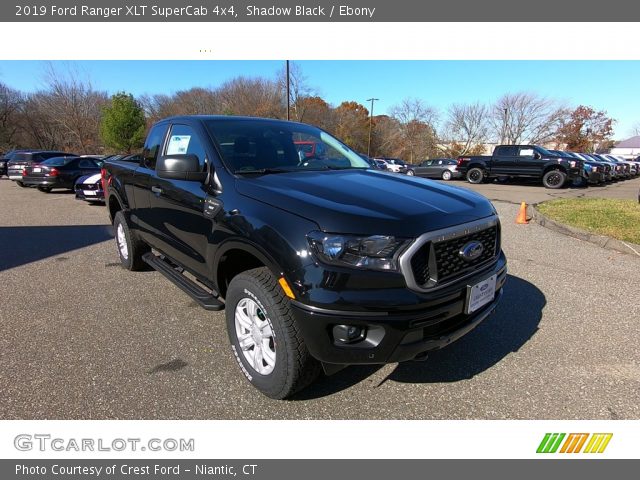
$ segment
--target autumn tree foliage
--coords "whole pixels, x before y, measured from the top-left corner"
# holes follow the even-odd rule
[[[342,102],[334,111],[333,127],[330,131],[352,148],[360,152],[366,152],[368,143],[369,113],[366,107],[359,103],[352,101]]]
[[[567,149],[575,151],[588,152],[592,152],[598,150],[599,146],[609,141],[613,133],[613,119],[607,116],[606,111],[597,111],[591,107],[581,105],[571,112],[569,116],[561,125],[558,131],[558,140],[565,144]]]

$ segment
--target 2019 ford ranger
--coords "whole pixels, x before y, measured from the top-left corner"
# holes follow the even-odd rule
[[[350,364],[375,364],[410,360],[445,346],[469,332],[496,309],[506,277],[506,259],[501,249],[500,223],[493,205],[485,198],[469,190],[374,170],[356,153],[324,131],[308,125],[271,119],[213,116],[185,116],[165,119],[151,127],[139,164],[107,160],[101,174],[121,264],[132,271],[151,265],[208,310],[226,310],[226,323],[232,351],[243,374],[256,387],[271,398],[286,398],[312,381],[323,369],[328,374]],[[324,145],[319,155],[300,157],[297,146],[304,142]]]

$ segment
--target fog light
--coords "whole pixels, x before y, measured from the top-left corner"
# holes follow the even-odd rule
[[[333,332],[334,340],[339,343],[348,344],[357,342],[365,338],[366,332],[366,328],[364,327],[349,325],[337,325],[333,327]]]

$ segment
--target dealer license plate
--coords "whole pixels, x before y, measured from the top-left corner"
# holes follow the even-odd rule
[[[95,196],[96,194],[96,192],[87,190],[83,190],[84,195],[87,196]]]
[[[41,168],[35,167],[33,169],[34,174],[35,173],[40,173],[42,171]]]
[[[492,275],[492,276],[468,288],[467,299],[466,306],[467,304],[466,313],[469,314],[476,311],[493,300],[495,296],[496,281],[497,275]]]

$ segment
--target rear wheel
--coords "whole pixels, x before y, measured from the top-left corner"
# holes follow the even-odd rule
[[[441,176],[442,180],[449,181],[452,177],[451,171],[449,170],[444,170]]]
[[[133,271],[138,271],[147,269],[147,265],[142,259],[142,255],[150,251],[150,248],[143,242],[137,239],[131,232],[124,214],[122,211],[118,211],[115,216],[113,225],[115,233],[115,239],[121,263],[125,269]]]
[[[26,188],[26,185],[21,181],[16,181],[16,183],[18,186],[22,188]]]
[[[485,177],[484,172],[481,168],[475,167],[470,169],[467,173],[467,181],[470,183],[475,184],[479,184],[483,182],[484,178]]]
[[[229,285],[226,297],[226,313],[227,329],[234,356],[247,380],[265,395],[275,399],[284,399],[310,384],[320,374],[321,368],[319,362],[310,355],[291,311],[289,300],[283,293],[276,279],[267,268],[263,267],[241,273],[234,277]]]
[[[544,174],[542,181],[544,186],[551,189],[557,189],[561,188],[564,184],[566,180],[566,174],[559,170],[550,170]]]
[[[41,186],[37,187],[38,190],[45,193],[50,193],[52,189],[51,187],[44,187]]]

